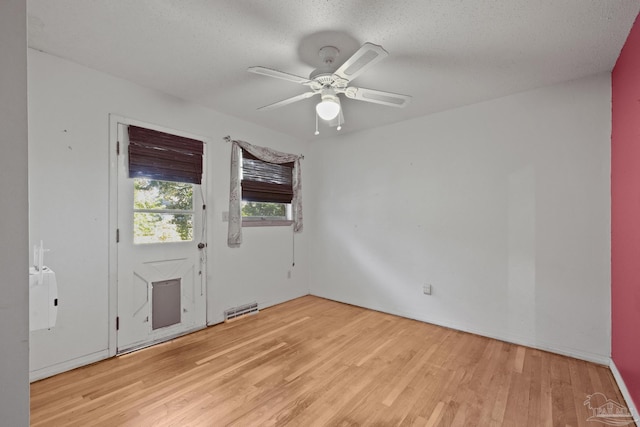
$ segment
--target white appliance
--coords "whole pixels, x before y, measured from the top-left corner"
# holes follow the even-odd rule
[[[55,273],[50,269],[43,265],[43,255],[46,250],[43,247],[43,242],[41,241],[39,246],[34,246],[34,266],[29,268],[29,291],[30,313],[30,330],[33,331],[43,329],[49,329],[55,326],[57,316],[58,304],[58,298],[57,283]]]

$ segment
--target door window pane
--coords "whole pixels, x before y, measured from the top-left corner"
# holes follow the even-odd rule
[[[139,210],[193,210],[193,185],[188,183],[166,181],[154,180],[146,178],[134,178],[134,209]]]
[[[188,183],[153,180],[146,178],[134,178],[134,212],[133,216],[134,240],[135,244],[176,242],[193,240],[193,185]]]
[[[134,242],[135,244],[189,241],[193,240],[193,214],[178,214],[156,213],[134,212]]]

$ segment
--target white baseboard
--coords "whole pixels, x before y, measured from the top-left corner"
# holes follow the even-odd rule
[[[106,359],[109,357],[109,351],[107,349],[93,353],[77,358],[42,368],[30,371],[29,374],[29,380],[32,382],[52,376],[70,370]]]
[[[633,416],[635,420],[640,420],[638,411],[622,377],[615,364],[613,360],[611,360],[609,366],[616,382],[621,392],[625,401],[626,405],[630,412]]]

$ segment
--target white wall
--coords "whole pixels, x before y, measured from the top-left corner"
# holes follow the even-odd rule
[[[222,222],[222,212],[228,210],[230,145],[222,139],[225,135],[288,152],[305,153],[306,144],[283,135],[61,59],[50,55],[29,50],[29,87],[30,241],[32,245],[42,239],[51,251],[46,254],[45,263],[56,272],[59,291],[58,323],[54,329],[33,332],[31,336],[31,362],[32,378],[38,378],[105,357],[109,344],[108,300],[109,244],[109,113],[213,139],[207,148],[209,249],[208,254],[208,315],[210,323],[221,322],[224,309],[244,303],[256,301],[263,307],[308,294],[305,232],[296,236],[296,265],[289,280],[286,273],[291,269],[292,227],[244,228],[244,245],[237,250],[226,247],[227,223]]]
[[[610,78],[603,75],[519,94],[368,131],[306,143],[37,51],[29,51],[29,88],[30,244],[43,239],[50,250],[45,262],[57,272],[60,302],[57,328],[32,333],[31,370],[34,377],[44,376],[106,356],[108,347],[109,112],[213,139],[208,149],[209,201],[208,315],[212,322],[221,321],[223,309],[255,300],[266,306],[312,292],[316,295],[606,363],[609,355],[609,204]],[[222,212],[227,210],[230,146],[221,139],[226,135],[289,152],[304,153],[305,232],[296,236],[296,268],[292,268],[292,234],[290,228],[245,228],[242,248],[228,249]],[[433,296],[422,296],[422,284],[433,284]]]
[[[311,187],[306,211],[310,234],[310,290],[315,295],[592,360],[607,363],[610,353],[610,77],[606,74],[518,94],[397,124],[316,142],[311,145],[307,171]],[[433,285],[432,296],[421,294],[425,282]]]
[[[26,2],[19,0],[0,1],[0,55],[2,59],[0,67],[0,145],[2,152],[0,159],[0,193],[3,209],[0,228],[0,289],[2,293],[0,300],[0,397],[0,424],[10,426],[29,426],[28,335],[28,253],[27,238],[28,234],[27,117],[27,63]]]

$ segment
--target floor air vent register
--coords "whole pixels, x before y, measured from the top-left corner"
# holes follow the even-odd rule
[[[224,315],[224,321],[227,322],[234,321],[246,316],[258,314],[259,310],[258,309],[258,303],[251,303],[236,307],[225,310]]]

